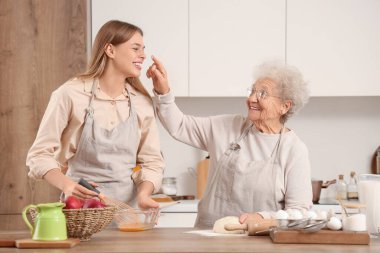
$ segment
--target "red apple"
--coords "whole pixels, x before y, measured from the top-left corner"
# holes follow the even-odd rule
[[[76,197],[71,195],[72,196],[67,197],[65,201],[66,207],[65,205],[65,209],[77,209],[82,208],[83,204],[83,200],[80,199]]]
[[[85,201],[83,205],[83,208],[102,208],[106,206],[107,205],[105,205],[98,200],[96,199],[89,199],[85,200]]]

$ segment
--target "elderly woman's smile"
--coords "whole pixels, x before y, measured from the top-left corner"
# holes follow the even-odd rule
[[[249,108],[250,110],[261,111],[261,108],[257,105],[250,105]]]

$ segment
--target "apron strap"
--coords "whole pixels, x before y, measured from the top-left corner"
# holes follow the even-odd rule
[[[95,96],[96,84],[96,80],[98,79],[94,79],[91,90],[91,96],[89,104],[87,108],[86,109],[87,114],[86,112],[85,123],[88,117],[92,117],[94,112],[94,110],[92,106],[93,101]]]
[[[275,147],[272,152],[271,155],[272,158],[275,153],[276,158],[277,156],[280,144],[283,134],[285,127],[286,126],[283,126],[280,132],[280,135],[278,141],[276,143]]]
[[[127,86],[127,82],[125,85],[125,90],[127,94],[128,98],[128,104],[130,109],[129,112],[129,118],[135,111],[133,110],[135,110],[133,106],[132,108],[132,101],[131,101],[132,99],[131,94],[128,89]]]
[[[251,129],[253,125],[252,121],[244,130],[240,136],[236,141],[236,143],[240,143],[239,142],[246,137],[250,129]]]
[[[277,172],[275,168],[275,161],[278,157],[278,155],[279,149],[283,134],[285,130],[285,125],[284,125],[281,130],[279,138],[276,144],[275,148],[272,152],[271,156],[272,164],[272,177],[274,180],[274,186],[273,191],[274,201],[276,209],[277,210],[282,209],[278,207],[280,206],[279,205],[277,201]]]

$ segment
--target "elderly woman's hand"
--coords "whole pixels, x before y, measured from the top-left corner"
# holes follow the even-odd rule
[[[257,213],[244,213],[239,217],[239,221],[241,224],[251,222],[255,223],[259,223],[265,219],[259,214]]]
[[[170,89],[168,84],[167,73],[163,65],[156,57],[152,56],[152,59],[154,63],[151,65],[147,71],[147,77],[152,79],[153,83],[154,89],[157,93],[162,95],[168,93]]]

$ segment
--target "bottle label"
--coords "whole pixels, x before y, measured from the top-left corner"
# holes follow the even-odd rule
[[[347,195],[349,196],[347,196],[349,200],[350,199],[358,199],[358,192],[348,192],[348,194]]]

